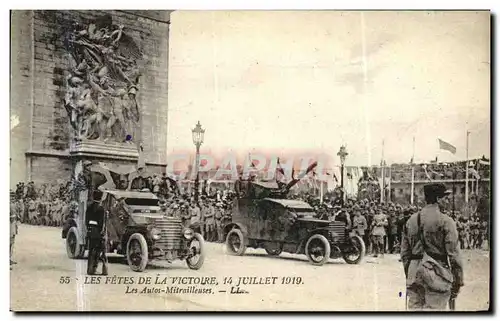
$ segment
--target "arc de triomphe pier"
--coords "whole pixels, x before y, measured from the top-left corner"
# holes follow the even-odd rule
[[[85,158],[118,165],[136,166],[141,151],[141,158],[151,172],[160,172],[165,169],[167,125],[169,28],[170,11],[11,11],[11,189],[20,181],[33,181],[37,183],[52,182],[57,179],[69,180],[76,161]]]

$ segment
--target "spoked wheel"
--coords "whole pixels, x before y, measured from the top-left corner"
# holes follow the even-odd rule
[[[189,254],[186,260],[187,264],[190,269],[196,270],[200,269],[204,262],[205,256],[204,241],[203,237],[199,233],[195,233],[189,244]]]
[[[330,257],[331,249],[330,244],[324,236],[320,234],[315,234],[308,239],[305,249],[305,253],[309,261],[314,265],[320,266],[326,263]]]
[[[351,245],[349,247],[349,251],[343,252],[343,257],[345,261],[349,264],[359,264],[365,255],[366,251],[365,243],[360,236],[356,235],[351,237],[350,238]]]
[[[127,252],[126,250],[128,264],[132,270],[136,272],[140,272],[144,271],[148,263],[149,257],[148,248],[147,243],[143,235],[139,233],[134,233],[136,234],[132,234],[127,243]]]
[[[264,248],[268,255],[275,256],[277,256],[281,254],[283,249],[283,244],[279,243],[275,243],[269,244],[270,243],[266,244]]]
[[[78,243],[78,231],[75,227],[71,227],[68,232],[66,238],[66,248],[67,254],[70,259],[79,259],[83,257],[84,247]]]
[[[246,249],[246,243],[243,234],[240,229],[232,229],[228,234],[226,240],[226,245],[227,249],[230,254],[239,256],[243,255]]]

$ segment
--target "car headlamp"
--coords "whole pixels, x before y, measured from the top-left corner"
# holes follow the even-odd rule
[[[161,231],[160,230],[156,228],[152,228],[150,231],[151,235],[153,240],[159,240],[161,236],[160,235]]]
[[[188,240],[192,239],[194,235],[194,231],[192,229],[188,228],[186,228],[183,232],[183,234],[184,238]]]

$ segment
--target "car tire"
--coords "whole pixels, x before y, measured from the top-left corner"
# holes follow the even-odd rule
[[[320,234],[315,234],[310,237],[307,242],[305,248],[305,253],[310,263],[314,265],[319,266],[323,265],[329,260],[331,252],[331,247],[329,242],[326,237]],[[315,249],[313,246],[317,244],[323,248],[322,253],[321,259],[315,258],[315,253],[311,250]]]
[[[77,228],[74,226],[69,229],[69,230],[66,236],[66,250],[67,254],[70,259],[80,259],[83,257],[83,253],[85,249],[85,247],[79,243],[79,234]]]
[[[241,256],[245,253],[246,249],[246,241],[243,234],[241,230],[236,228],[234,228],[227,234],[226,241],[226,247],[228,252],[232,255]],[[235,243],[238,243],[237,248],[235,248]]]
[[[149,252],[147,243],[145,237],[140,233],[133,233],[127,242],[126,254],[127,262],[129,266],[133,271],[138,272],[143,272],[148,264],[149,258]],[[132,244],[135,248],[135,250],[139,250],[139,253],[134,253],[131,248]]]
[[[342,253],[344,260],[349,264],[359,264],[362,260],[364,257],[366,253],[366,247],[364,242],[360,236],[356,235],[350,237],[350,240],[354,245],[357,250],[357,255],[354,259],[349,256],[353,253],[345,253],[347,252]]]
[[[197,270],[201,268],[204,262],[205,256],[206,256],[204,240],[201,234],[197,233],[195,233],[192,240],[191,239],[190,245],[191,247],[191,242],[196,239],[197,242],[198,240],[199,246],[199,256],[198,260],[194,263],[191,261],[191,258],[186,258],[186,262],[187,264],[190,269]]]

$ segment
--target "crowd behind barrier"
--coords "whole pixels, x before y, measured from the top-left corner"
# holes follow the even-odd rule
[[[296,193],[290,192],[289,198],[305,201],[314,208],[318,218],[329,220],[344,221],[352,232],[362,237],[365,242],[368,254],[375,252],[372,246],[372,236],[374,230],[380,231],[379,225],[374,218],[378,213],[383,215],[384,248],[381,253],[398,253],[402,233],[406,222],[411,215],[418,212],[423,205],[404,205],[390,202],[382,203],[367,199],[348,199],[343,203],[337,192],[324,195],[323,202],[315,193],[302,191]],[[240,195],[231,188],[223,188],[213,189],[209,193],[203,192],[199,195],[197,202],[193,191],[181,190],[174,184],[170,184],[167,179],[156,176],[148,180],[143,181],[139,186],[133,186],[138,190],[147,189],[158,196],[161,205],[168,215],[177,216],[197,227],[207,241],[212,242],[223,242],[223,227],[231,221],[232,209],[232,204]],[[34,225],[55,226],[61,226],[77,205],[72,203],[70,195],[70,183],[59,183],[35,185],[33,181],[26,184],[21,182],[17,184],[16,190],[12,192],[13,196],[11,207],[16,213],[22,223]],[[454,211],[448,207],[441,211],[453,218],[457,225],[461,249],[489,249],[489,219],[480,213],[472,213],[469,217],[458,211]]]

